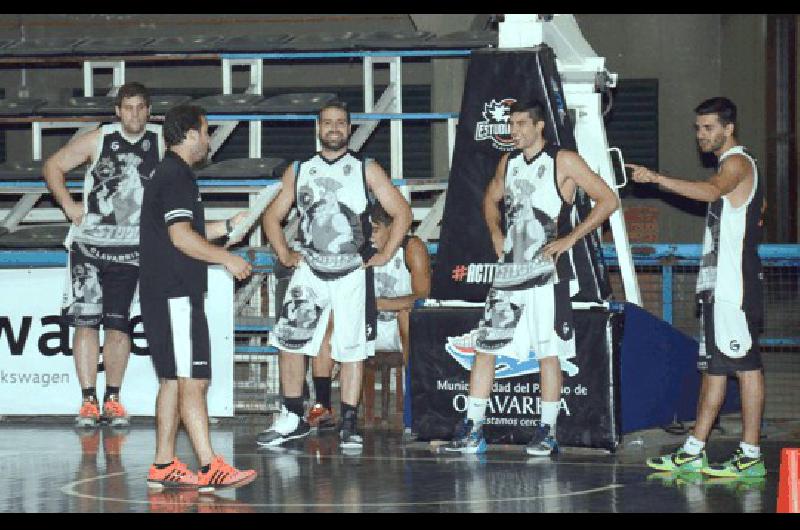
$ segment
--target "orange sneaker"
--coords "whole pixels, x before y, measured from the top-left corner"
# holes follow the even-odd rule
[[[103,409],[103,415],[112,427],[125,427],[129,425],[129,419],[126,410],[118,400],[112,397],[104,402]]]
[[[324,407],[321,403],[317,403],[308,411],[306,422],[313,428],[317,428],[317,430],[330,430],[336,428],[336,423],[334,414],[332,410]]]
[[[187,466],[176,457],[168,467],[160,469],[152,465],[149,470],[147,480],[148,487],[155,489],[160,489],[166,487],[189,488],[195,488],[198,484],[198,476],[187,468]]]
[[[212,492],[216,489],[228,488],[230,487],[234,488],[248,484],[256,478],[257,474],[255,470],[249,470],[241,471],[226,463],[221,456],[216,456],[209,465],[209,469],[207,473],[198,470],[198,488],[201,493],[208,492]]]
[[[96,427],[100,417],[100,413],[97,402],[86,400],[82,404],[77,417],[75,419],[75,425],[78,427]]]

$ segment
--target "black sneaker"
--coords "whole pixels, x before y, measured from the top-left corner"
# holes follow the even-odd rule
[[[340,448],[347,450],[360,450],[363,446],[363,440],[356,427],[357,419],[355,413],[349,410],[342,419],[339,435],[340,435]]]
[[[258,445],[268,447],[280,445],[287,441],[307,436],[310,432],[310,427],[304,419],[297,415],[289,411],[282,405],[281,412],[270,427],[257,436],[256,441]]]

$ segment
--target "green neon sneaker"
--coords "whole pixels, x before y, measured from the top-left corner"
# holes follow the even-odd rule
[[[739,446],[733,456],[721,464],[709,465],[704,466],[702,472],[710,476],[717,477],[764,477],[766,474],[763,458],[751,458],[746,456]]]
[[[682,450],[682,448],[672,453],[647,459],[646,463],[649,467],[661,471],[699,472],[708,467],[708,462],[706,452],[702,451],[696,456]]]

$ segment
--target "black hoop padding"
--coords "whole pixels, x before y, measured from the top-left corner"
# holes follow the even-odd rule
[[[240,93],[242,94],[228,94],[214,95],[201,98],[192,103],[203,107],[208,114],[233,114],[252,113],[259,112],[258,104],[264,99],[262,95]]]
[[[281,158],[235,158],[213,163],[196,172],[199,178],[258,178],[279,179],[283,171],[288,164],[286,160]]]
[[[285,45],[292,37],[286,34],[265,34],[263,35],[245,35],[226,37],[219,44],[219,48],[221,52],[247,52],[262,53],[283,50]]]
[[[328,102],[337,98],[337,95],[332,93],[292,93],[274,96],[266,99],[258,105],[262,112],[267,113],[315,113]]]
[[[154,37],[102,37],[100,38],[90,38],[75,46],[74,51],[77,54],[101,54],[105,53],[112,54],[133,53],[142,52],[147,44],[151,43]]]
[[[77,116],[86,115],[110,115],[114,113],[114,104],[115,98],[110,96],[103,96],[81,97],[69,97],[64,101],[49,103],[39,108],[37,112],[43,115],[73,115]]]
[[[63,242],[67,235],[69,228],[69,223],[58,224],[35,226],[26,226],[18,228],[14,231],[5,233],[0,236],[0,248],[6,249],[15,248],[63,248]]]
[[[218,35],[197,35],[193,36],[180,36],[160,37],[153,40],[143,47],[143,51],[161,53],[199,53],[217,51],[220,49],[220,44],[223,40],[223,37]]]
[[[34,114],[36,110],[46,104],[47,100],[39,98],[10,98],[0,100],[0,116],[8,117],[13,116],[26,116]]]

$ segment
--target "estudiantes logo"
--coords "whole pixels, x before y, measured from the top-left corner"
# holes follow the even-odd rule
[[[510,106],[516,102],[516,99],[510,98],[506,98],[499,101],[493,99],[489,102],[484,104],[484,108],[482,112],[485,121],[476,122],[475,137],[475,141],[480,141],[491,140],[495,148],[502,151],[512,151],[514,148],[508,121],[510,116]]]

